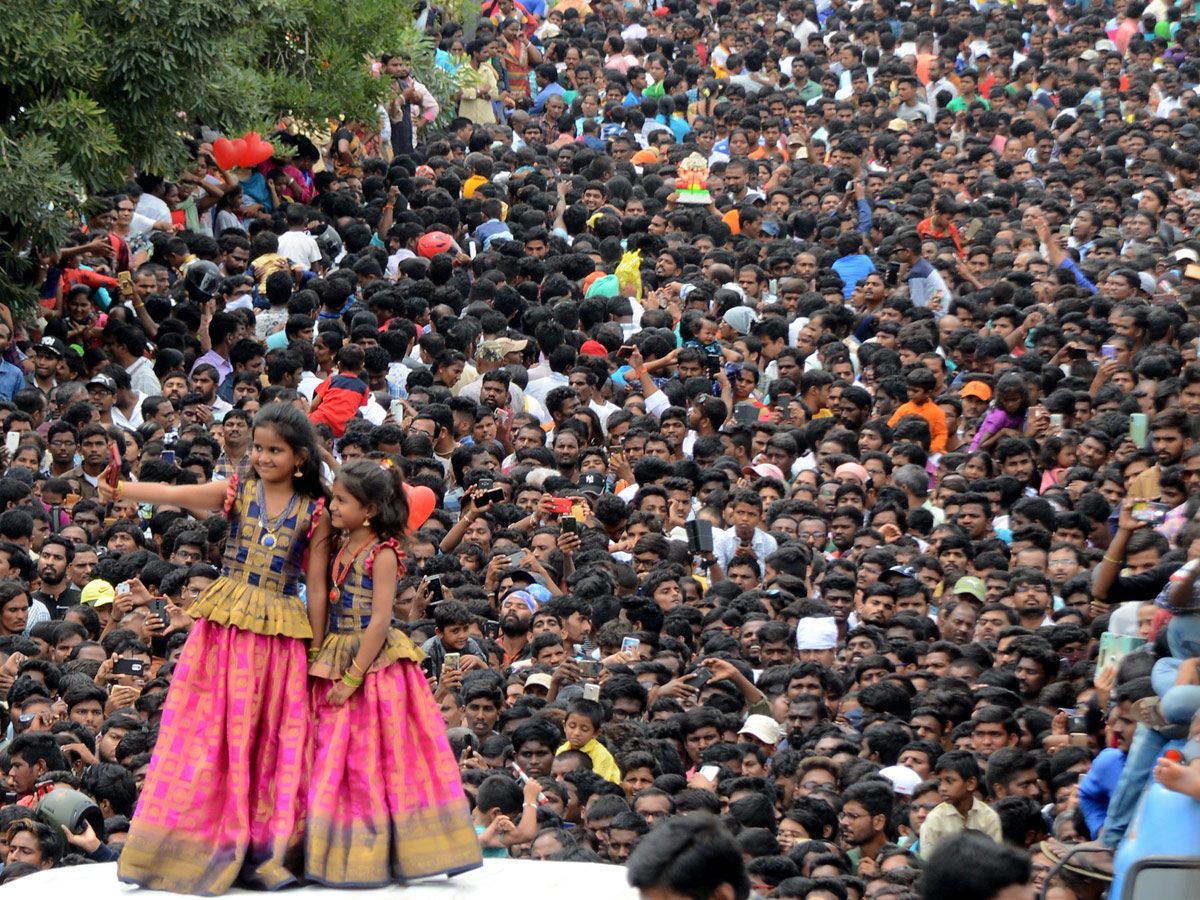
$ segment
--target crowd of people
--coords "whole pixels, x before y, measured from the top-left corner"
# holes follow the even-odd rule
[[[325,135],[277,132],[275,158],[250,168],[222,169],[205,130],[185,140],[192,163],[172,181],[146,173],[91,198],[63,247],[32,249],[40,307],[25,320],[0,307],[0,689],[9,717],[0,762],[9,793],[0,813],[0,883],[50,866],[117,860],[124,881],[215,894],[234,884],[368,884],[477,866],[480,856],[627,863],[632,884],[701,900],[1018,898],[1044,886],[1051,900],[1097,899],[1144,790],[1156,782],[1200,800],[1200,636],[1200,323],[1191,308],[1200,286],[1200,44],[1192,2],[897,3],[892,0],[617,4],[489,0],[472,32],[440,23],[438,62],[455,73],[456,95],[434,97],[400,53],[378,66],[395,90],[376,123],[341,121]],[[36,814],[43,793],[77,789],[98,806],[104,827],[57,833]],[[700,879],[722,852],[745,864],[737,878]],[[1090,860],[1048,874],[1071,846],[1091,842]]]

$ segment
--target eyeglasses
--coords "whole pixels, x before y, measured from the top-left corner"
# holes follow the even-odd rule
[[[910,804],[910,810],[922,810],[929,812],[936,808],[940,804],[936,803],[926,803],[922,804]]]
[[[56,441],[50,441],[49,446],[57,448],[64,448],[77,446],[75,440],[58,440]]]

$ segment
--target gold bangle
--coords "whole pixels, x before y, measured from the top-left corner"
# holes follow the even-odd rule
[[[350,672],[358,671],[361,675],[365,675],[367,671],[365,668],[360,668],[357,660],[353,660],[351,665]]]
[[[1115,564],[1120,564],[1120,561],[1112,558],[1107,555],[1102,555],[1102,561],[1106,561]]]
[[[350,672],[345,672],[342,678],[343,683],[349,686],[356,688],[361,687],[365,681],[361,678],[357,678],[351,675]]]
[[[123,481],[118,480],[115,490],[115,501],[120,501],[123,496]]]

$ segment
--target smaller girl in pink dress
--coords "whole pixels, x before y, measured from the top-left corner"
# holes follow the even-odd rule
[[[310,699],[314,738],[314,756],[305,843],[307,878],[324,884],[351,887],[373,887],[443,872],[453,874],[481,865],[481,853],[441,715],[419,666],[425,655],[391,622],[395,585],[404,568],[397,540],[407,528],[409,512],[401,472],[388,461],[359,460],[342,467],[333,486],[328,521],[341,540],[312,547],[307,608],[313,628]],[[324,584],[317,583],[321,572],[328,573]]]

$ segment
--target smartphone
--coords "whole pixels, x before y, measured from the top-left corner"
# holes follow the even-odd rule
[[[479,498],[480,505],[485,505],[489,503],[495,504],[504,502],[505,494],[502,488],[497,488],[484,492]]]
[[[1131,515],[1135,521],[1147,523],[1152,527],[1161,524],[1170,508],[1167,504],[1145,501],[1138,501],[1133,504]]]
[[[576,660],[581,672],[585,678],[598,678],[603,670],[603,665],[600,661],[590,659],[582,658]]]
[[[108,476],[107,480],[110,486],[115,489],[118,486],[121,474],[121,462],[115,441],[111,449],[111,456]]]
[[[7,451],[10,461],[15,454],[20,444],[20,432],[11,431],[6,434],[5,442]]]
[[[430,604],[441,602],[444,598],[444,594],[440,576],[433,576],[428,581],[429,586],[432,599]]]
[[[755,423],[759,417],[759,408],[752,403],[747,401],[743,401],[735,404],[733,412],[735,422],[739,424],[748,425]]]
[[[711,672],[706,667],[703,666],[696,668],[687,681],[687,685],[700,690],[711,678]]]
[[[1087,359],[1088,353],[1086,348],[1073,348],[1070,353],[1070,357],[1073,359]]]
[[[1083,734],[1087,732],[1086,723],[1086,716],[1073,713],[1068,716],[1069,729],[1069,733],[1076,734]]]
[[[145,664],[142,660],[134,658],[119,658],[113,666],[113,675],[127,675],[140,677],[144,674]]]
[[[165,623],[169,623],[169,615],[167,609],[167,598],[163,596],[152,597],[149,605],[150,613],[157,616]]]
[[[570,515],[573,505],[570,498],[563,498],[555,497],[550,499],[550,512],[560,515]]]
[[[571,516],[578,521],[583,521],[586,517],[585,507],[581,504],[573,504],[571,511]]]
[[[711,521],[704,519],[694,519],[685,523],[685,530],[687,537],[689,552],[693,554],[714,552],[713,532],[713,526]]]
[[[1101,355],[1102,359],[1109,360],[1115,359],[1116,351],[1116,346],[1111,344],[1104,344],[1101,348]]]
[[[454,669],[458,669],[460,661],[460,653],[455,652],[453,653],[448,652],[445,656],[443,668]]]
[[[633,346],[628,346],[624,345],[619,347],[616,353],[616,359],[628,359],[631,355],[634,348]]]
[[[1071,227],[1070,223],[1066,223],[1061,225],[1059,229],[1059,236],[1065,238],[1070,236],[1071,231]]]
[[[965,232],[965,241],[971,241],[979,232],[983,225],[982,219],[978,218],[974,218],[969,222]]]
[[[640,639],[626,636],[622,641],[621,648],[621,653],[628,653],[632,655],[636,658],[639,652],[640,644]]]
[[[583,686],[583,698],[587,700],[598,701],[600,697],[600,684],[591,683]]]
[[[28,713],[19,715],[18,719],[18,723],[21,728],[26,728],[33,722],[36,717],[37,713]]]
[[[1184,272],[1184,277],[1195,280],[1200,280],[1200,264],[1193,264],[1195,263],[1186,265]]]
[[[563,516],[561,520],[561,528],[564,533],[577,533],[578,529],[578,522],[573,516]]]
[[[122,595],[130,593],[131,589],[128,582],[120,582],[116,587],[114,592],[118,595]]]
[[[495,641],[499,638],[500,628],[498,620],[488,620],[485,625],[484,630],[485,637],[489,640]]]
[[[700,767],[699,774],[709,781],[715,783],[719,773],[720,767],[715,765],[709,765]]]
[[[1050,416],[1050,425],[1052,429],[1062,429],[1064,422],[1064,418],[1063,414],[1056,414],[1052,413]]]
[[[132,273],[126,270],[118,272],[117,276],[120,286],[120,293],[124,296],[131,296],[134,291],[132,277]]]
[[[175,465],[175,452],[172,450],[164,450],[160,459],[169,465]]]
[[[1135,413],[1130,415],[1129,435],[1131,440],[1140,448],[1145,445],[1148,435],[1148,415],[1141,413]]]

